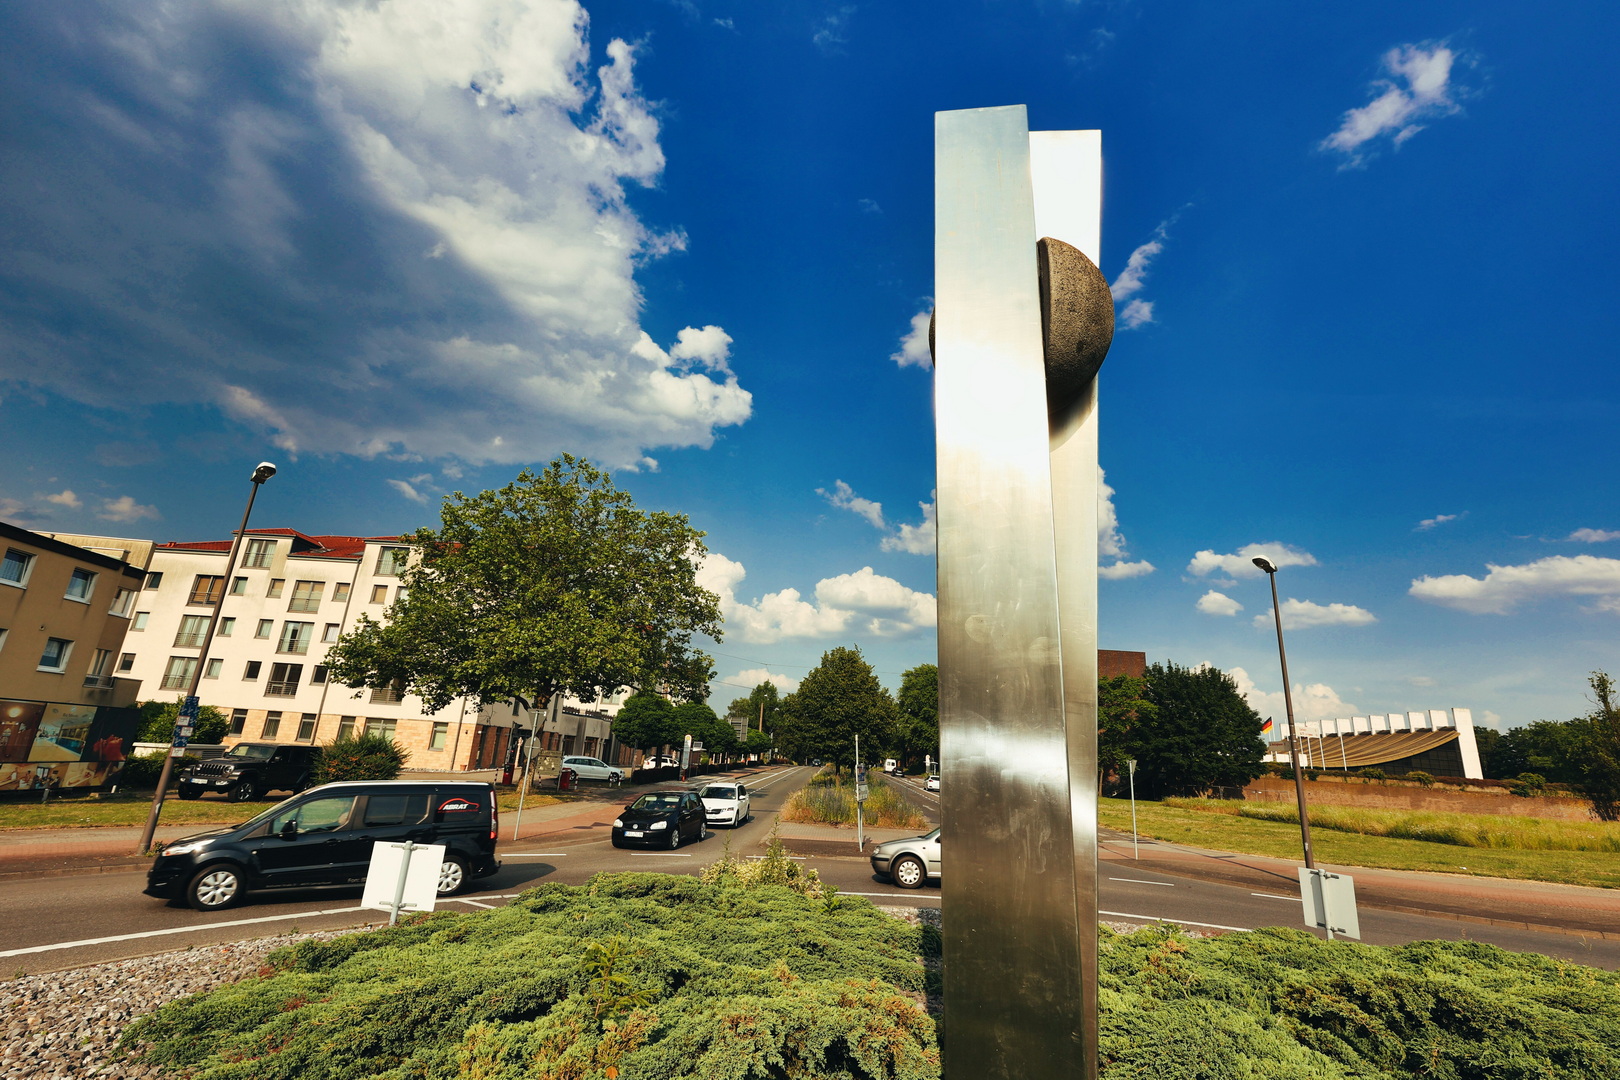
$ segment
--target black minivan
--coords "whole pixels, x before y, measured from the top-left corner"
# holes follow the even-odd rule
[[[500,865],[495,855],[498,814],[492,784],[461,782],[368,781],[334,783],[316,787],[286,800],[239,825],[211,830],[163,845],[149,874],[145,894],[164,899],[183,899],[200,911],[220,910],[238,903],[249,890],[361,885],[365,880],[375,841],[446,845],[437,892],[441,897],[455,895],[472,880],[494,874]]]

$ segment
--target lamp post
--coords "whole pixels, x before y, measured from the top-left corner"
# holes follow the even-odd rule
[[[158,823],[166,790],[172,773],[174,760],[189,738],[197,714],[197,695],[208,660],[208,653],[219,621],[224,598],[235,569],[238,555],[259,488],[278,472],[276,466],[269,462],[260,462],[250,477],[252,485],[240,527],[233,538],[218,598],[215,602],[201,646],[197,667],[193,670],[187,695],[182,705],[168,753],[164,760],[150,812],[140,843],[140,851],[150,850]]]
[[[1280,607],[1275,581],[1276,567],[1265,558],[1255,557],[1251,561],[1267,575],[1270,583],[1281,667],[1288,727],[1290,761],[1294,776],[1302,837],[1305,867],[1314,870],[1314,859],[1311,842],[1303,775],[1300,764],[1290,684],[1280,616]]]

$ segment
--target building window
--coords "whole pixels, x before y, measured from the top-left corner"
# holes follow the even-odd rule
[[[354,734],[355,722],[355,716],[340,716],[340,721],[336,737],[337,740],[352,739]]]
[[[218,637],[230,637],[237,621],[235,617],[225,617],[220,620],[218,628],[216,632]]]
[[[242,565],[246,568],[268,568],[271,564],[275,549],[275,541],[266,539],[250,539],[247,543],[246,553]]]
[[[117,670],[121,673],[131,671],[137,655],[133,653],[123,653],[120,657]]]
[[[267,591],[267,597],[272,598],[277,598],[281,597],[285,583],[285,579],[271,579]]]
[[[324,588],[324,582],[297,580],[294,584],[293,594],[288,607],[288,611],[309,612],[318,611]]]
[[[291,696],[296,695],[303,668],[302,664],[273,663],[265,689],[266,695],[283,696]]]
[[[409,549],[402,547],[385,547],[380,549],[375,571],[377,576],[397,576],[402,573],[406,563]]]
[[[333,599],[337,602],[346,602],[349,598],[351,587],[350,583],[345,582],[335,583]]]
[[[269,711],[266,716],[261,734],[261,738],[270,739],[277,737],[282,714],[280,711]]]
[[[4,628],[0,628],[0,647],[2,649],[7,638],[8,630]]]
[[[131,625],[131,630],[136,631],[145,631],[150,614],[150,612],[138,611],[135,615]]]
[[[198,615],[184,615],[174,642],[175,647],[200,647],[206,634],[209,617]]]
[[[25,587],[35,559],[34,555],[15,549],[7,549],[3,562],[0,562],[0,581],[19,587]]]
[[[383,585],[376,585],[372,587],[370,603],[375,604],[381,604],[386,603],[387,597],[387,586]]]
[[[244,732],[247,713],[246,709],[239,708],[232,711],[228,731],[228,735],[240,735]]]
[[[286,621],[283,625],[281,636],[278,643],[277,652],[302,655],[306,654],[313,636],[314,623]]]
[[[204,677],[208,679],[218,679],[222,671],[224,660],[221,658],[212,658],[208,662]]]
[[[131,589],[118,588],[115,594],[114,600],[109,610],[109,614],[127,618],[135,595]]]
[[[255,637],[260,639],[269,638],[273,633],[274,620],[270,619],[261,619],[257,625]]]
[[[394,679],[389,687],[373,689],[370,698],[371,703],[397,703],[403,700],[404,694],[403,680]]]
[[[196,575],[187,601],[187,605],[216,605],[223,595],[224,577],[219,575]]]
[[[252,681],[258,679],[263,664],[259,661],[250,661],[246,663],[244,671],[244,681]]]
[[[245,595],[247,591],[248,578],[244,576],[233,577],[230,591],[231,595]]]
[[[97,575],[93,572],[80,568],[76,568],[72,571],[65,598],[81,602],[88,603],[91,597]]]
[[[156,590],[160,588],[163,578],[163,572],[149,572],[146,577],[143,588],[147,590]]]
[[[326,624],[324,628],[322,639],[323,643],[335,643],[339,636],[340,624]]]
[[[326,665],[317,665],[312,669],[311,684],[325,684],[328,676],[328,669]]]
[[[112,685],[111,667],[113,660],[112,650],[98,649],[95,653],[91,664],[86,676],[84,685],[88,688],[109,689]]]
[[[71,651],[72,642],[64,639],[48,638],[38,667],[41,671],[60,672],[65,669],[68,656]]]
[[[363,732],[367,735],[382,736],[390,739],[394,737],[397,724],[397,720],[373,718],[368,717],[365,720]]]
[[[183,690],[189,688],[197,667],[198,661],[196,657],[174,656],[168,660],[161,682],[161,688],[167,690]]]
[[[439,751],[444,750],[447,740],[448,722],[434,722],[432,728],[428,750]]]
[[[302,713],[300,720],[296,740],[300,742],[313,742],[315,737],[317,714],[309,713]]]
[[[402,604],[407,600],[408,594],[408,588],[401,586],[396,589],[396,603]]]

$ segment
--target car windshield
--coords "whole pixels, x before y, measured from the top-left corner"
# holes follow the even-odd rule
[[[737,798],[737,791],[735,786],[709,785],[700,790],[700,797],[707,799],[716,799],[733,800]]]
[[[270,746],[239,744],[229,751],[228,756],[239,759],[256,760],[267,760],[274,754],[276,747]]]
[[[676,809],[680,803],[681,795],[669,793],[656,793],[641,796],[631,804],[630,809],[635,810],[644,810],[659,811]]]

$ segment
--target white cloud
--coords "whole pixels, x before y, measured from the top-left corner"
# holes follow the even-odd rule
[[[882,207],[874,200],[870,198],[862,198],[858,200],[858,206],[863,213],[870,214],[883,214]]]
[[[1179,217],[1179,212],[1160,223],[1154,230],[1151,239],[1133,250],[1124,268],[1109,288],[1115,302],[1126,304],[1118,317],[1127,329],[1135,329],[1154,321],[1154,302],[1133,297],[1143,289],[1152,262],[1163,250],[1169,229]]]
[[[1210,590],[1199,599],[1196,604],[1197,610],[1205,614],[1220,616],[1234,616],[1243,609],[1243,605],[1234,599],[1224,594],[1214,590]]]
[[[1440,525],[1460,519],[1464,514],[1441,514],[1431,518],[1420,521],[1413,531],[1428,531]]]
[[[800,680],[788,675],[774,673],[765,668],[752,668],[735,673],[722,681],[736,687],[745,687],[752,688],[767,682],[775,685],[780,693],[784,695],[794,692],[800,684]]]
[[[1127,329],[1135,329],[1141,326],[1154,321],[1154,302],[1137,298],[1129,301],[1121,312],[1120,317]]]
[[[866,567],[856,572],[824,579],[816,585],[814,602],[805,600],[799,591],[790,587],[748,602],[737,599],[736,588],[747,574],[742,564],[711,551],[699,571],[698,582],[718,595],[728,630],[747,642],[770,643],[786,638],[824,638],[848,634],[864,634],[886,637],[898,636],[936,625],[935,599],[931,594],[915,591]]]
[[[1098,549],[1099,560],[1110,557],[1116,561],[1111,565],[1099,565],[1099,577],[1114,580],[1143,576],[1154,571],[1153,565],[1145,560],[1126,563],[1127,543],[1119,527],[1118,516],[1113,500],[1115,489],[1107,483],[1105,470],[1099,467],[1097,495]]]
[[[41,72],[13,126],[60,137],[20,140],[0,165],[0,200],[36,208],[7,241],[13,268],[54,285],[0,323],[0,375],[102,409],[201,404],[218,408],[288,452],[412,455],[480,462],[535,462],[566,448],[612,467],[634,467],[652,447],[708,447],[720,429],[748,419],[752,400],[728,369],[729,338],[719,327],[686,328],[667,354],[642,333],[638,267],[686,244],[683,233],[649,228],[630,206],[626,189],[656,185],[665,165],[658,122],[634,81],[635,49],[619,39],[605,43],[605,63],[592,65],[587,13],[575,0],[391,0],[387,4],[198,2],[92,8],[70,25],[42,10],[11,15]],[[60,146],[100,146],[96,155],[61,154]]]
[[[96,515],[105,520],[123,523],[133,522],[144,519],[155,519],[161,516],[157,509],[153,506],[138,504],[132,496],[125,495],[112,499],[103,498],[101,508]]]
[[[895,534],[884,538],[881,543],[882,550],[922,555],[935,555],[937,537],[935,516],[936,508],[932,492],[930,501],[918,503],[924,519],[917,525],[903,523],[898,526]]]
[[[844,36],[850,16],[858,9],[852,5],[845,5],[823,18],[812,36],[813,43],[825,52],[837,52],[847,41]]]
[[[83,505],[82,501],[71,489],[65,489],[61,492],[56,494],[48,494],[41,496],[45,501],[69,509],[80,509]]]
[[[1144,576],[1153,572],[1155,568],[1151,563],[1145,560],[1130,562],[1117,562],[1113,564],[1098,566],[1098,578],[1110,580],[1121,580]]]
[[[1606,542],[1620,539],[1620,530],[1613,531],[1589,528],[1582,528],[1574,531],[1566,539],[1573,542],[1592,543]]]
[[[1413,597],[1473,614],[1506,614],[1520,604],[1555,596],[1598,596],[1595,607],[1600,610],[1620,612],[1620,559],[1580,555],[1575,557],[1555,556],[1516,566],[1487,565],[1487,573],[1482,579],[1464,575],[1425,576],[1414,580],[1409,591]]]
[[[909,330],[900,338],[900,349],[889,357],[900,366],[917,366],[929,370],[933,363],[929,345],[929,327],[933,312],[929,309],[921,311],[912,317]]]
[[[862,497],[856,494],[849,484],[840,479],[835,481],[834,489],[830,492],[824,489],[817,489],[817,493],[821,495],[834,507],[850,511],[863,518],[875,528],[882,530],[886,528],[880,503]]]
[[[1325,683],[1311,684],[1293,684],[1292,691],[1295,719],[1299,721],[1317,721],[1352,716],[1361,712],[1358,706],[1343,701],[1335,690]],[[1286,705],[1282,691],[1261,691],[1243,667],[1233,667],[1229,672],[1237,684],[1238,690],[1261,717],[1271,717],[1274,721],[1271,739],[1286,737]]]
[[[1357,626],[1368,625],[1378,620],[1370,611],[1357,606],[1338,603],[1320,604],[1310,601],[1290,598],[1282,600],[1280,604],[1285,632],[1325,626]],[[1254,618],[1254,625],[1258,627],[1271,627],[1273,614],[1268,610]]]
[[[1319,566],[1315,557],[1305,551],[1277,541],[1248,544],[1233,554],[1219,554],[1210,549],[1198,551],[1188,565],[1187,570],[1193,575],[1202,577],[1218,571],[1234,578],[1253,578],[1262,576],[1262,571],[1251,562],[1254,557],[1264,557],[1279,569],[1292,566]]]
[[[394,479],[389,479],[385,482],[405,498],[415,502],[425,504],[428,500],[428,496],[421,492],[409,481]]]
[[[1369,88],[1374,97],[1368,104],[1345,112],[1339,128],[1318,145],[1321,150],[1343,154],[1342,168],[1359,167],[1374,155],[1367,145],[1386,136],[1396,148],[1423,129],[1425,120],[1451,115],[1461,110],[1454,99],[1466,92],[1452,83],[1453,67],[1460,57],[1443,43],[1405,44],[1386,52],[1380,61],[1389,77],[1375,80]]]

